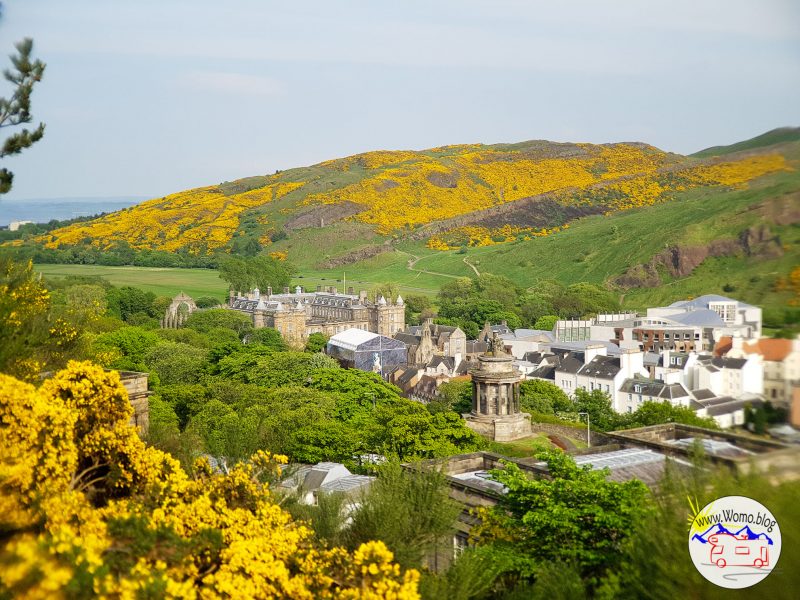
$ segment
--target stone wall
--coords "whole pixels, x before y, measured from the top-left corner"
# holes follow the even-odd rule
[[[537,423],[535,422],[531,424],[531,429],[534,433],[538,432],[576,439],[587,442],[587,431],[585,426],[580,428],[563,425],[546,423]],[[614,443],[617,441],[593,429],[591,432],[591,442],[592,446],[596,446]]]

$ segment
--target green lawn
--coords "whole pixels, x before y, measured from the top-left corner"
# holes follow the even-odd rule
[[[490,442],[489,450],[495,452],[511,457],[520,458],[532,457],[537,453],[544,450],[559,448],[551,442],[546,433],[541,432],[528,437],[510,442]],[[578,448],[586,448],[586,443],[576,438],[566,438],[570,441]]]
[[[219,278],[217,271],[208,269],[154,268],[126,266],[121,267],[89,265],[62,265],[40,264],[35,266],[35,270],[47,277],[59,278],[71,275],[94,276],[101,277],[118,286],[134,286],[158,295],[173,296],[182,291],[195,298],[202,296],[213,296],[220,299],[227,297],[227,284]]]

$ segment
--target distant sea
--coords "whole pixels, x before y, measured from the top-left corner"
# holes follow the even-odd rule
[[[0,196],[0,225],[7,225],[13,221],[30,221],[38,223],[45,223],[53,219],[64,220],[84,216],[89,216],[105,212],[111,212],[134,205],[148,199],[147,197],[92,197],[86,198],[78,197],[6,200]]]

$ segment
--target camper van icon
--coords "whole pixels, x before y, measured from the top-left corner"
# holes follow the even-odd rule
[[[689,553],[693,563],[703,577],[722,588],[741,589],[754,585],[769,575],[779,560],[781,552],[781,532],[774,515],[761,503],[743,496],[727,496],[714,500],[698,511],[696,506],[692,506],[691,523],[689,534]]]
[[[707,542],[711,544],[710,555],[710,561],[718,567],[723,568],[730,566],[750,566],[758,568],[769,566],[769,540],[764,538],[750,539],[747,534],[739,535],[728,533],[718,533],[708,537]]]

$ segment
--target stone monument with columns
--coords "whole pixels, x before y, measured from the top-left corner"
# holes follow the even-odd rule
[[[479,367],[471,371],[472,381],[472,409],[470,413],[463,415],[468,426],[475,431],[495,441],[511,441],[532,435],[529,414],[520,411],[520,386],[521,372],[513,365],[513,357],[503,350],[502,341],[496,334],[490,341],[487,352],[478,357]]]

